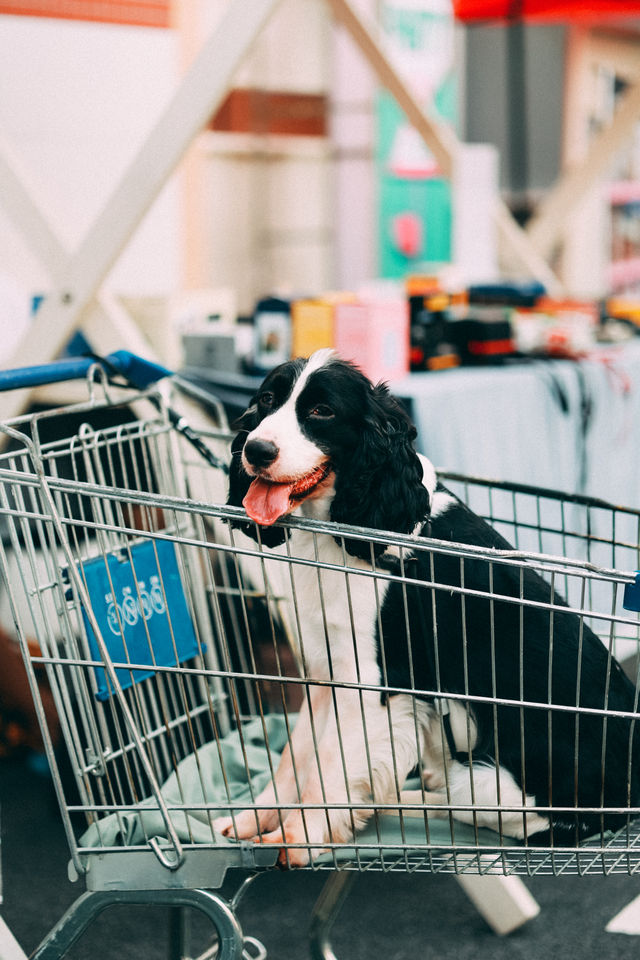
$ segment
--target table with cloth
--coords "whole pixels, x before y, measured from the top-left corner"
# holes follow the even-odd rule
[[[499,366],[467,368],[410,375],[389,385],[394,393],[406,401],[418,430],[417,446],[437,467],[472,475],[578,493],[584,493],[629,506],[640,506],[640,446],[637,425],[640,421],[640,341],[635,340],[618,347],[603,347],[584,360],[536,360]]]

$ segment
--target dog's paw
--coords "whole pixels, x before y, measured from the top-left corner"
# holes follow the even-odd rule
[[[229,816],[223,816],[215,819],[213,823],[214,830],[226,837],[239,840],[252,838],[261,830],[258,816],[255,811],[247,810],[233,817]]]
[[[259,842],[269,844],[281,844],[285,842],[283,834],[283,830],[279,828],[280,829],[273,830],[254,837],[255,842]]]
[[[279,810],[265,809],[247,809],[233,816],[223,816],[215,819],[213,825],[215,830],[227,837],[242,840],[253,840],[260,842],[265,834],[275,830],[280,822]]]
[[[256,844],[267,844],[281,847],[277,861],[277,866],[284,869],[307,866],[323,851],[319,849],[311,851],[308,848],[289,846],[305,840],[288,834],[280,828],[268,832],[264,832],[244,838]],[[226,833],[225,836],[234,836],[234,833]],[[223,820],[225,821],[229,818],[221,818],[221,825]]]
[[[308,866],[322,851],[313,852],[306,848],[284,847],[280,850],[277,862],[279,869],[288,869]]]
[[[321,831],[314,834],[309,828],[305,829],[300,821],[300,817],[295,811],[284,825],[284,829],[277,829],[262,836],[260,841],[281,846],[277,863],[281,869],[285,869],[308,866],[322,854],[327,852],[325,847],[326,839]]]
[[[216,833],[218,833],[226,837],[231,837],[235,836],[234,823],[233,819],[229,816],[217,817],[213,822],[213,827]]]

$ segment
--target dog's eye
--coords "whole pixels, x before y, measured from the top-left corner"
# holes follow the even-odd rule
[[[274,394],[269,391],[265,391],[259,395],[259,402],[262,406],[267,407],[271,407],[274,402]]]
[[[309,410],[309,416],[320,419],[328,419],[334,417],[334,412],[327,404],[318,404]]]

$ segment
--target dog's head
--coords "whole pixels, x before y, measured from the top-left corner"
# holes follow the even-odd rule
[[[429,496],[422,482],[422,466],[412,444],[417,432],[403,409],[383,385],[374,386],[354,365],[336,357],[331,350],[321,350],[307,360],[296,360],[282,364],[269,374],[237,424],[240,429],[232,445],[229,504],[244,506],[247,513],[262,529],[261,538],[268,547],[284,542],[284,531],[270,528],[278,519],[302,506],[302,512],[325,520],[408,533],[429,514]],[[350,541],[346,547],[352,554],[370,557],[369,545]]]

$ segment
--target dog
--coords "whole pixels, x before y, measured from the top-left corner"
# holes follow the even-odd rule
[[[272,783],[256,800],[256,808],[216,820],[222,834],[280,844],[282,864],[303,865],[334,844],[350,842],[378,804],[400,807],[404,780],[417,767],[424,785],[415,798],[431,816],[452,817],[527,843],[576,845],[590,835],[625,824],[638,800],[638,742],[636,689],[596,634],[532,568],[439,550],[416,550],[405,558],[385,543],[275,525],[287,514],[503,551],[511,549],[506,540],[438,482],[433,465],[413,448],[417,430],[383,383],[375,386],[352,364],[326,350],[278,366],[267,377],[239,421],[233,444],[228,503],[245,509],[250,521],[233,523],[269,549],[288,543],[291,556],[308,561],[291,567],[299,609],[300,657],[307,693]],[[382,580],[370,575],[373,569],[402,574]]]

